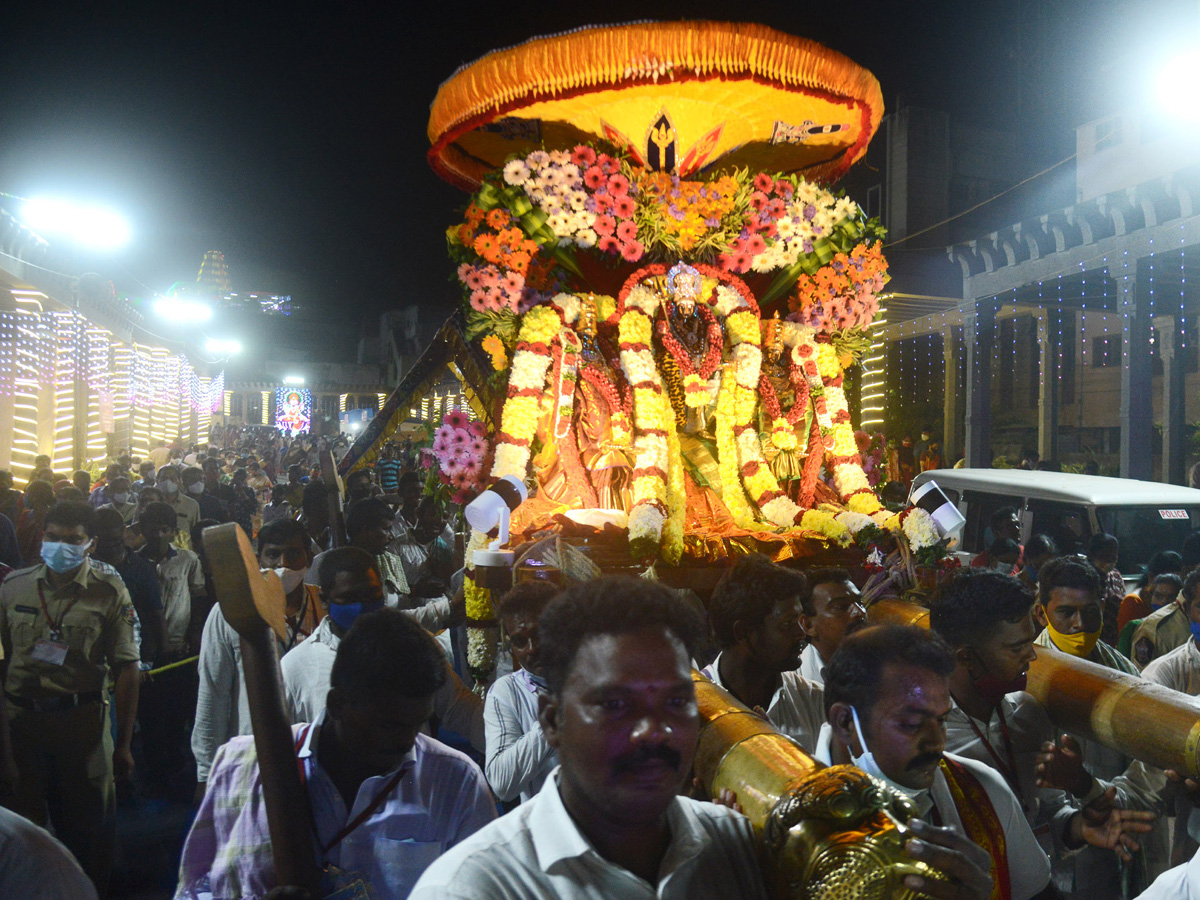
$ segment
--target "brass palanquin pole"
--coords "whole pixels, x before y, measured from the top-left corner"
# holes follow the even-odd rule
[[[917,897],[903,885],[904,876],[914,874],[941,880],[941,873],[907,856],[902,849],[908,835],[905,823],[916,813],[908,800],[851,765],[823,766],[787,737],[776,731],[767,720],[743,706],[723,689],[693,671],[701,724],[694,770],[711,796],[730,788],[762,840],[766,878],[776,897],[797,900],[841,900],[845,898],[894,898],[900,900]]]
[[[1086,737],[1154,767],[1174,769],[1191,777],[1200,777],[1200,699],[1052,649],[1034,645],[1038,656],[1030,665],[1026,690],[1042,704],[1056,728]],[[872,624],[893,623],[929,627],[929,609],[901,600],[882,599],[871,606],[867,617]]]

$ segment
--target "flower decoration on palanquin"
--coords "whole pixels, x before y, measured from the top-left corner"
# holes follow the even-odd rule
[[[441,423],[433,432],[432,446],[422,451],[422,463],[429,473],[426,483],[426,493],[442,494],[452,503],[459,505],[468,503],[483,490],[489,446],[485,427],[479,422],[472,422],[465,411],[455,408],[446,413]]]

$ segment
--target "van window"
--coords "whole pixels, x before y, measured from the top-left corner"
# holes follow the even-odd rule
[[[1143,572],[1150,558],[1160,550],[1180,551],[1184,540],[1192,530],[1200,526],[1200,507],[1122,507],[1098,507],[1097,516],[1105,531],[1116,536],[1119,541],[1118,569],[1124,575],[1135,576]]]
[[[1085,552],[1092,530],[1087,512],[1082,506],[1053,501],[1029,500],[1029,508],[1033,515],[1031,534],[1045,534],[1052,538],[1059,553],[1065,555]]]
[[[963,530],[961,550],[977,554],[987,549],[992,539],[989,523],[992,516],[996,511],[1006,506],[1015,508],[1018,512],[1024,508],[1024,502],[1021,497],[967,490],[963,494],[963,500],[967,503],[966,523]]]

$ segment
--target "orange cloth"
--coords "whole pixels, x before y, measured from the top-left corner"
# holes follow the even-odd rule
[[[1117,630],[1119,634],[1126,624],[1135,619],[1144,618],[1153,612],[1153,607],[1148,599],[1143,599],[1138,591],[1127,595],[1122,601],[1117,616]]]

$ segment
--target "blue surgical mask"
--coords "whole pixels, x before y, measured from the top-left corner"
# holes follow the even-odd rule
[[[1194,639],[1200,644],[1200,623],[1192,621],[1189,624],[1190,629]]]
[[[852,715],[856,733],[863,751],[862,755],[856,757],[851,750],[851,759],[853,764],[864,772],[882,781],[889,787],[906,797],[915,802],[923,795],[928,793],[927,789],[917,789],[908,787],[892,780],[882,771],[868,747],[860,725],[859,718],[855,708],[851,706]]]
[[[1036,582],[1038,578],[1038,567],[1028,563],[1024,566],[1024,570],[1028,578],[1032,581]]]
[[[59,574],[64,574],[79,568],[86,561],[90,547],[90,542],[78,545],[54,541],[42,541],[41,556],[48,568]]]
[[[361,603],[345,604],[330,603],[328,607],[328,616],[340,627],[348,630],[361,615],[377,611],[385,606],[381,600],[379,603],[366,604]]]

